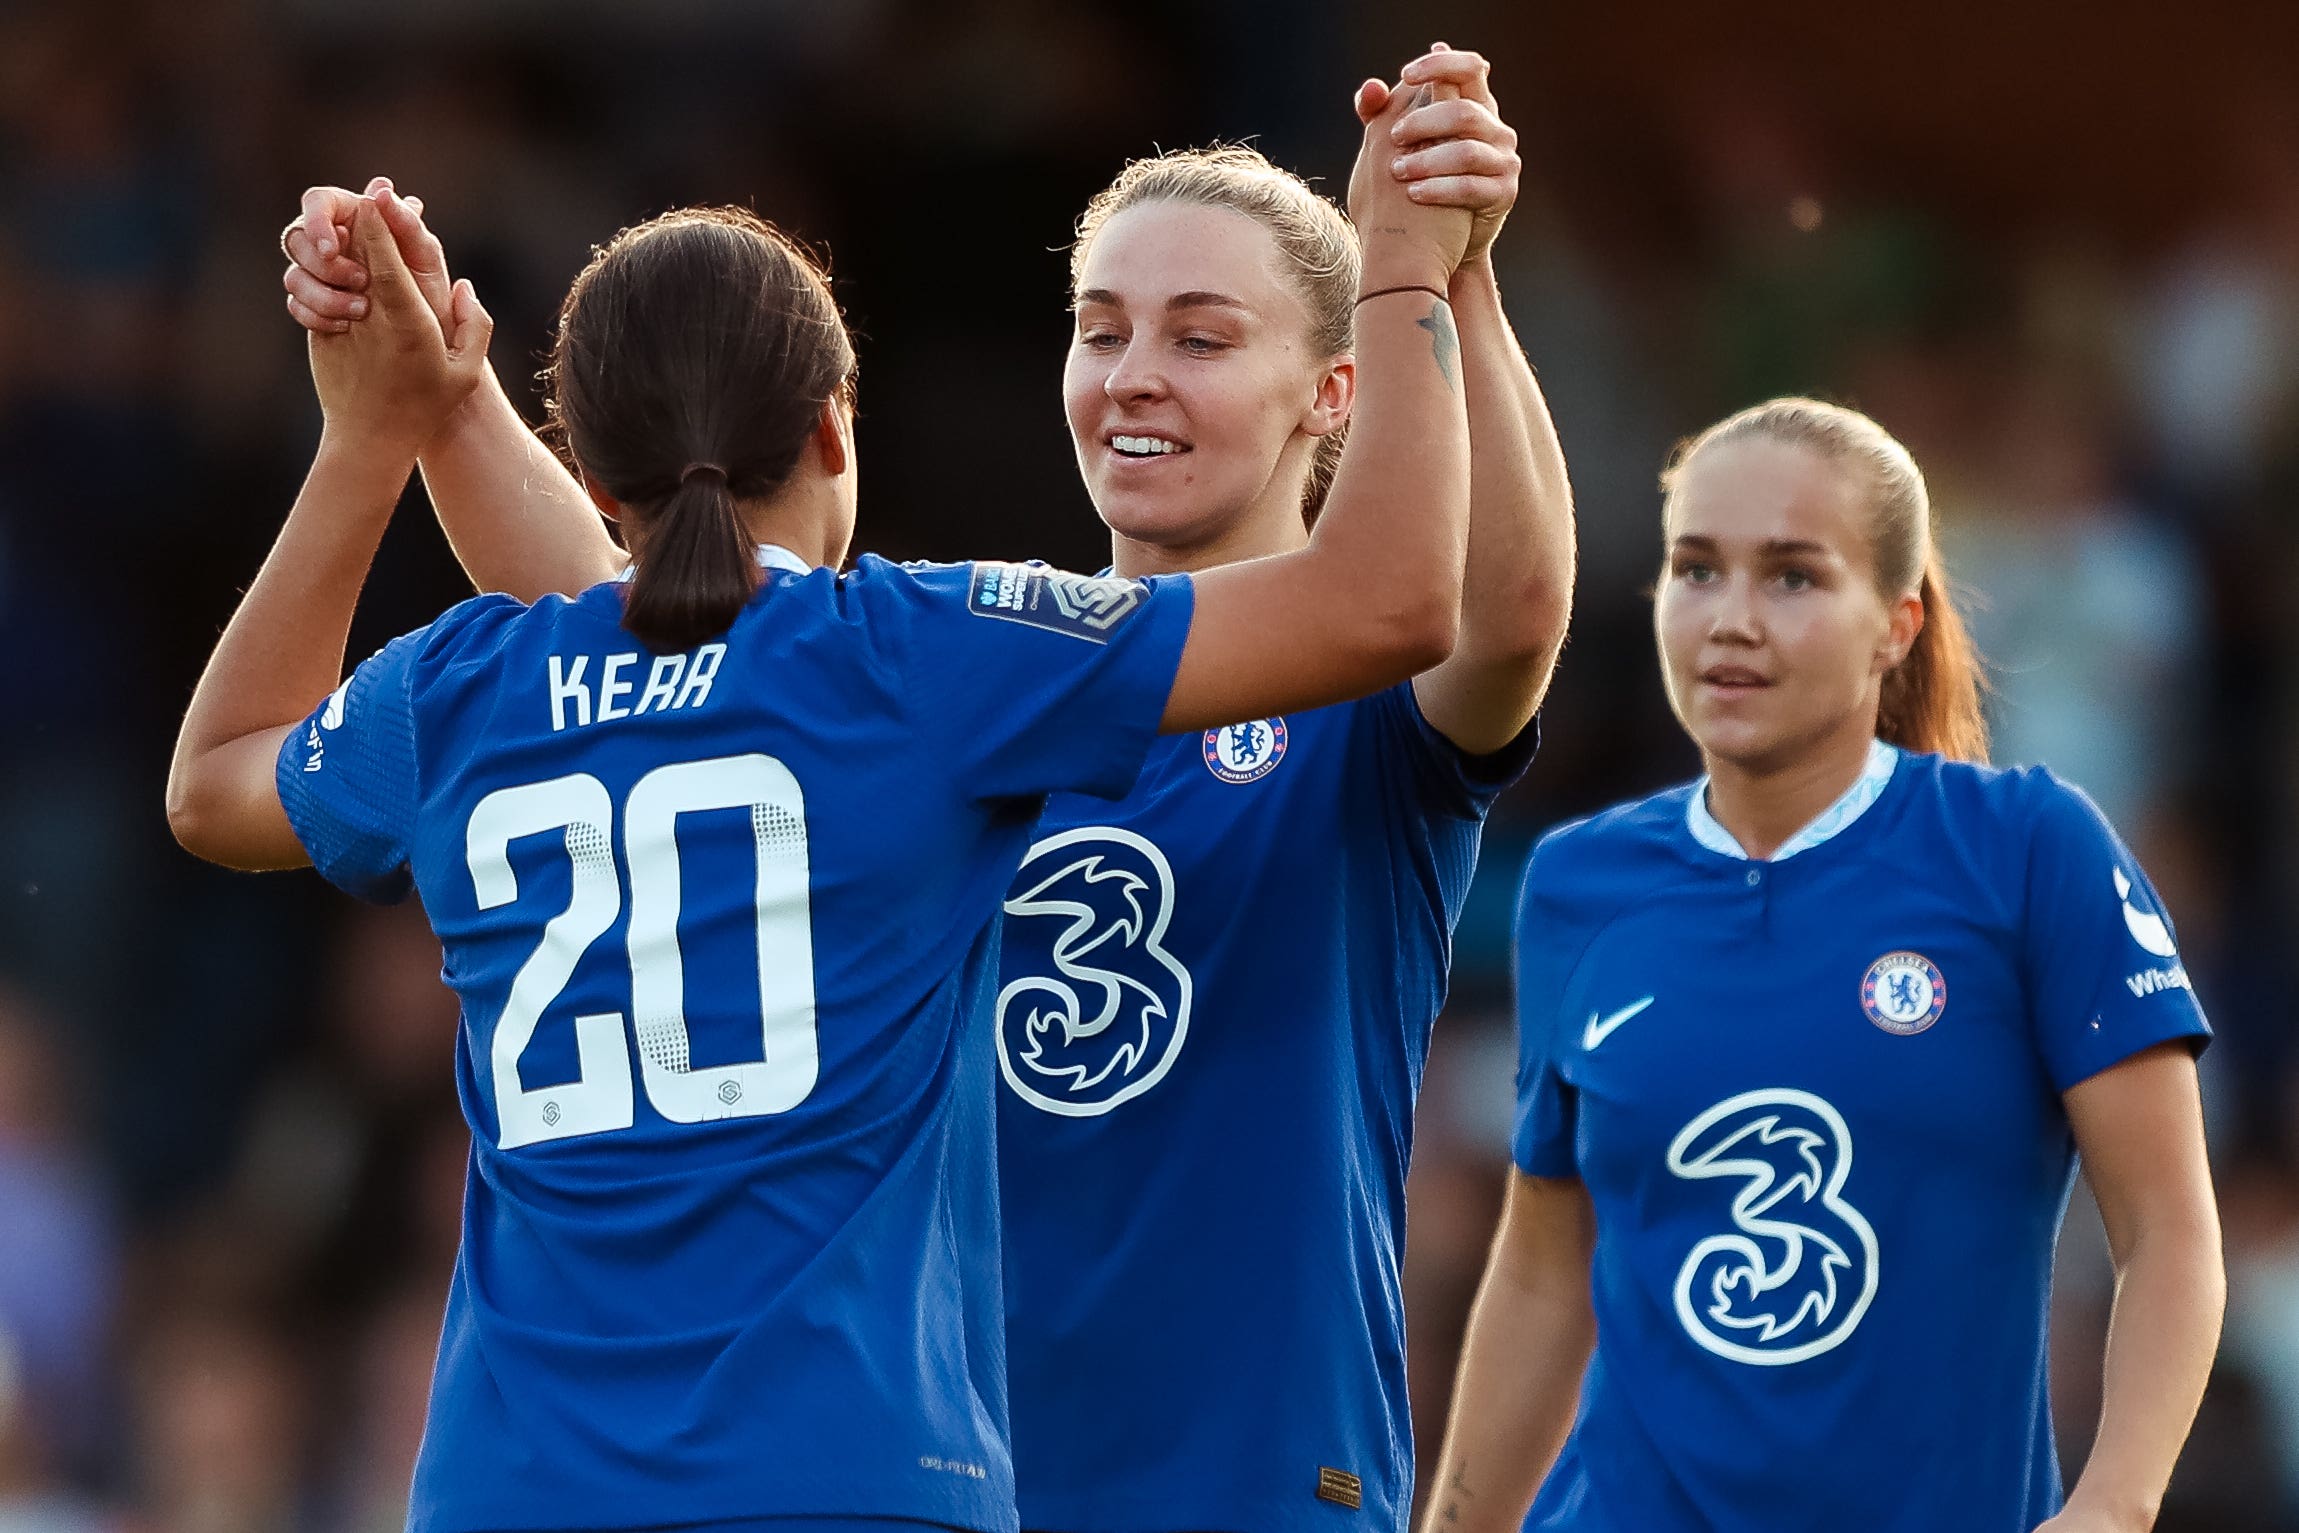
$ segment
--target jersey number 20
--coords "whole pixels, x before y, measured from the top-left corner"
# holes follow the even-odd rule
[[[666,1119],[688,1123],[780,1113],[805,1100],[817,1080],[818,1062],[807,843],[801,787],[782,761],[756,753],[668,765],[650,771],[632,788],[623,810],[624,851],[631,891],[628,943],[635,1036],[646,1097]],[[622,898],[612,844],[612,803],[598,778],[580,773],[491,793],[478,804],[467,827],[467,857],[480,910],[516,901],[518,891],[507,848],[517,838],[562,829],[573,872],[570,904],[544,926],[541,942],[518,971],[492,1040],[492,1075],[501,1149],[626,1128],[634,1122],[633,1072],[620,1012],[574,1018],[580,1075],[572,1082],[526,1089],[518,1065],[544,1013],[568,983],[581,956],[617,920]],[[756,853],[756,952],[761,1003],[761,1057],[755,1062],[696,1069],[690,1062],[680,946],[681,875],[675,825],[681,813],[747,808]]]

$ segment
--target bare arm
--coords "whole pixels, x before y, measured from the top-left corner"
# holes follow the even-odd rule
[[[2219,1227],[2205,1150],[2195,1063],[2184,1045],[2168,1044],[2150,1049],[2078,1084],[2063,1100],[2107,1231],[2117,1277],[2105,1361],[2103,1408],[2097,1437],[2064,1512],[2047,1527],[2145,1530],[2153,1526],[2170,1476],[2200,1403],[2219,1337],[2226,1288]]]
[[[1569,1432],[1596,1332],[1588,1287],[1596,1231],[1586,1188],[1576,1179],[1537,1178],[1512,1170],[1502,1219],[1471,1315],[1423,1533],[1515,1533]]]
[[[506,592],[526,602],[548,593],[572,594],[614,576],[626,561],[585,492],[558,457],[528,428],[489,367],[480,386],[421,452],[420,463],[429,497],[460,563],[478,590]],[[282,246],[292,260],[283,277],[290,313],[316,334],[342,334],[365,310],[369,277],[348,242],[348,221],[361,196],[339,187],[313,187],[304,194],[301,216],[283,233]],[[418,290],[443,318],[451,285],[441,243],[423,223],[419,201],[394,197],[381,205],[385,222]],[[368,191],[390,186],[377,177]]]
[[[1450,659],[1415,678],[1415,693],[1425,718],[1460,749],[1476,755],[1499,750],[1522,731],[1541,705],[1569,622],[1575,556],[1571,498],[1562,452],[1534,377],[1504,314],[1490,265],[1482,262],[1457,272],[1450,289],[1459,326],[1472,449],[1469,544],[1459,643]]]
[[[308,860],[280,805],[274,771],[282,739],[340,682],[352,614],[370,563],[422,444],[477,381],[491,324],[465,284],[450,297],[457,325],[451,342],[415,292],[372,203],[353,220],[374,272],[374,317],[346,335],[313,335],[310,351],[327,418],[312,469],[266,562],[229,623],[198,683],[172,758],[166,801],[171,828],[185,848],[210,861],[250,870],[300,866]]]
[[[627,561],[592,502],[556,454],[530,430],[490,369],[472,396],[422,452],[420,462],[426,490],[458,561],[479,590],[504,592],[529,603],[550,592],[571,595],[617,575]]]
[[[1396,171],[1427,204],[1466,207],[1476,216],[1471,244],[1449,287],[1458,326],[1472,449],[1469,549],[1459,642],[1450,659],[1415,679],[1416,699],[1429,722],[1462,750],[1479,755],[1500,749],[1522,731],[1540,705],[1569,622],[1575,553],[1571,495],[1563,453],[1538,384],[1503,310],[1489,251],[1518,194],[1521,167],[1516,134],[1500,117],[1483,57],[1439,46],[1404,70],[1404,83],[1451,85],[1459,94],[1410,112],[1395,126]]]

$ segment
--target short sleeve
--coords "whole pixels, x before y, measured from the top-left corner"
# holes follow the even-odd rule
[[[2025,892],[2023,952],[2031,1025],[2052,1080],[2061,1091],[2149,1047],[2176,1040],[2208,1041],[2209,1028],[2181,961],[2167,913],[2138,864],[2091,801],[2079,791],[2039,771]]]
[[[912,612],[905,676],[932,758],[970,798],[987,800],[1073,791],[1106,798],[1122,797],[1136,781],[1165,711],[1191,621],[1194,588],[1186,575],[1137,580],[1073,575],[1036,563],[979,563],[904,569]]]
[[[403,898],[410,887],[409,859],[418,795],[416,752],[411,700],[412,666],[430,630],[424,629],[397,639],[366,661],[283,743],[276,770],[280,798],[292,827],[318,871],[332,883],[364,899],[387,904]]]
[[[1575,1143],[1577,1116],[1574,1093],[1559,1073],[1568,1039],[1563,1028],[1562,987],[1580,948],[1548,906],[1542,848],[1536,847],[1520,890],[1513,961],[1519,1050],[1512,1155],[1516,1168],[1533,1177],[1578,1176]]]
[[[1540,735],[1538,719],[1530,720],[1514,739],[1492,754],[1476,755],[1464,751],[1429,723],[1421,709],[1415,687],[1409,680],[1379,695],[1367,704],[1377,711],[1384,737],[1411,763],[1416,793],[1427,811],[1465,820],[1483,821],[1498,796],[1522,777],[1538,750]]]

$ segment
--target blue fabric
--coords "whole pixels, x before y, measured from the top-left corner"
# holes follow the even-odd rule
[[[972,613],[969,566],[905,568],[866,558],[853,574],[774,572],[720,643],[656,657],[619,626],[619,586],[526,607],[483,597],[383,651],[281,753],[282,799],[320,870],[355,893],[388,894],[412,873],[463,1006],[457,1080],[474,1141],[464,1226],[410,1516],[416,1533],[666,1527],[802,1516],[913,1519],[1002,1532],[1015,1528],[1004,1384],[989,1025],[1001,900],[1048,791],[1125,792],[1151,747],[1190,620],[1187,579],[1082,591],[1122,615],[1089,638]]]
[[[1009,899],[999,1008],[1001,1185],[1006,1216],[1010,1371],[1022,1515],[1027,1526],[1073,1533],[1161,1533],[1175,1529],[1403,1528],[1412,1489],[1399,1267],[1412,1110],[1487,807],[1532,757],[1535,729],[1495,757],[1467,758],[1423,721],[1408,684],[1360,702],[1163,741],[1122,805],[1056,796]],[[1316,1497],[1322,1468],[1359,1477],[1363,1509],[1353,1514]]]
[[[2024,1533],[2057,1510],[2061,1495],[2047,1402],[2046,1327],[2053,1251],[2076,1160],[2061,1092],[2149,1046],[2209,1036],[2152,888],[2088,799],[2042,770],[1999,771],[1910,754],[1872,807],[1833,838],[1773,865],[1718,855],[1689,832],[1686,787],[1557,830],[1536,847],[1521,896],[1517,979],[1521,1050],[1514,1160],[1528,1175],[1582,1179],[1597,1214],[1592,1286],[1599,1338],[1572,1436],[1534,1504],[1527,1528],[1585,1533],[1782,1533],[1859,1528],[1877,1533]]]

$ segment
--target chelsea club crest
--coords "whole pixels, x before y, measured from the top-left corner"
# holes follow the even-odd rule
[[[1239,784],[1253,782],[1271,773],[1282,759],[1287,747],[1287,728],[1282,716],[1239,723],[1205,731],[1202,754],[1209,770],[1222,781]]]
[[[1871,1023],[1890,1033],[1906,1036],[1923,1032],[1937,1022],[1945,1010],[1947,992],[1943,972],[1925,956],[1911,951],[1895,951],[1876,960],[1867,970],[1861,989],[1862,1007]]]

